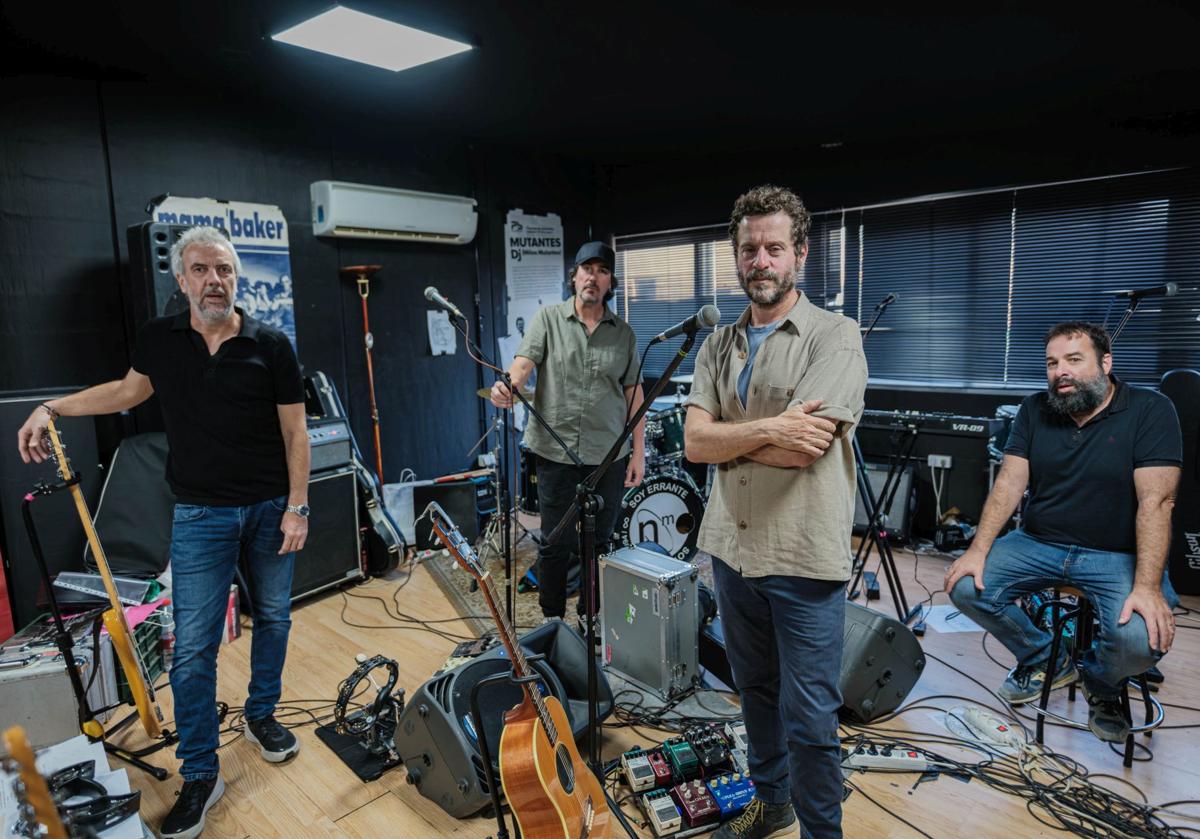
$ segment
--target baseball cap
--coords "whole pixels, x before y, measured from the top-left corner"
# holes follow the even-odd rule
[[[605,263],[609,268],[615,270],[615,254],[612,248],[603,242],[597,241],[584,243],[578,250],[574,263],[577,266],[591,260],[598,259]]]

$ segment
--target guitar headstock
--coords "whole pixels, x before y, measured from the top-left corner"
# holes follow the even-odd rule
[[[6,730],[3,736],[10,758],[17,766],[17,779],[14,783],[14,789],[21,804],[23,821],[39,831],[30,835],[43,836],[49,839],[69,839],[67,833],[45,780],[36,767],[35,756],[24,731],[19,725]]]
[[[55,462],[57,474],[62,481],[69,481],[75,476],[72,464],[66,454],[66,447],[62,441],[61,435],[53,420],[49,420],[45,434],[50,444],[50,458]]]
[[[430,502],[421,517],[429,516],[434,532],[464,570],[481,583],[487,573],[467,539],[461,533],[457,527],[437,502]]]

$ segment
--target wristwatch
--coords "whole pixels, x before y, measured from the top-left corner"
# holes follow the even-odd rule
[[[286,512],[293,513],[303,518],[308,518],[310,514],[310,507],[306,504],[302,505],[288,505],[285,510]]]

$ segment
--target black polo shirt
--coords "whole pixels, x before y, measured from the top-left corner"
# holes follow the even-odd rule
[[[288,493],[289,485],[285,449],[276,406],[304,402],[303,383],[294,351],[286,335],[248,316],[238,309],[243,321],[238,335],[225,341],[211,357],[203,337],[190,326],[190,311],[149,321],[139,331],[132,368],[149,377],[160,403],[170,447],[166,477],[180,503],[220,506],[237,506],[256,503]]]
[[[1030,395],[1022,402],[1004,451],[1029,460],[1030,496],[1025,512],[1024,529],[1032,536],[1047,541],[1116,552],[1135,553],[1137,503],[1133,472],[1138,467],[1182,465],[1182,437],[1178,418],[1171,400],[1156,391],[1129,386],[1112,376],[1116,389],[1108,406],[1080,428],[1071,418],[1054,413],[1047,406],[1048,394],[1044,391]]]

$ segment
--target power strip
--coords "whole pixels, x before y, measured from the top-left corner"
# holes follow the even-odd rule
[[[924,772],[928,767],[928,761],[924,754],[915,750],[897,749],[886,747],[879,749],[873,745],[868,747],[861,745],[853,752],[843,757],[842,766],[849,768],[873,768],[903,771]]]

